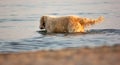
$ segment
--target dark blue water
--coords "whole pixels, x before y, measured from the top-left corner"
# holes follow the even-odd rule
[[[56,49],[54,50],[59,49],[71,47],[84,47],[86,46],[93,47],[105,45],[109,45],[120,44],[120,1],[118,0],[83,0],[85,1],[79,0],[59,0],[61,1],[53,0],[12,0],[8,1],[4,0],[1,0],[0,3],[0,52],[11,52],[30,51],[43,50]],[[104,22],[95,25],[90,27],[91,28],[87,28],[88,31],[87,32],[83,34],[79,33],[70,34],[64,33],[66,34],[60,33],[46,34],[45,32],[41,32],[39,29],[39,23],[40,17],[43,15],[62,15],[60,16],[67,15],[77,15],[82,17],[95,18],[96,18],[100,16],[104,16],[105,18]]]

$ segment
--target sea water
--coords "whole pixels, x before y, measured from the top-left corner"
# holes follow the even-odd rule
[[[0,52],[17,52],[39,50],[46,50],[53,49],[53,50],[66,48],[71,47],[86,47],[84,46],[93,47],[107,45],[109,45],[120,44],[120,0],[0,0]],[[64,33],[58,33],[48,34],[44,32],[40,32],[39,25],[40,17],[43,15],[54,15],[58,16],[71,15],[77,15],[81,17],[96,18],[97,18],[100,16],[104,16],[105,19],[104,22],[94,25],[86,29],[88,31],[87,32],[83,34],[79,33],[70,34]]]

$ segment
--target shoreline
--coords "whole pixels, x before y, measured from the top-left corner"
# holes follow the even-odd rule
[[[92,48],[85,47],[83,48],[68,48],[60,50],[54,50],[38,51],[28,52],[18,53],[14,53],[0,54],[0,65],[119,65],[120,63],[120,44],[116,44],[118,45],[108,46],[103,46]]]

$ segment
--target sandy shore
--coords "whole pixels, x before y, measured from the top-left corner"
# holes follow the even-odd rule
[[[93,48],[69,48],[60,50],[52,51],[54,50],[44,51],[28,52],[20,53],[14,53],[4,54],[0,54],[0,65],[120,65],[120,45],[116,45],[112,46],[105,46]]]

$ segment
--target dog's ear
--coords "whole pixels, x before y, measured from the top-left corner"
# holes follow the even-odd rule
[[[45,27],[45,16],[42,16],[40,20],[40,29],[44,29]]]
[[[42,16],[40,20],[41,23],[45,22],[44,21],[44,16]]]

